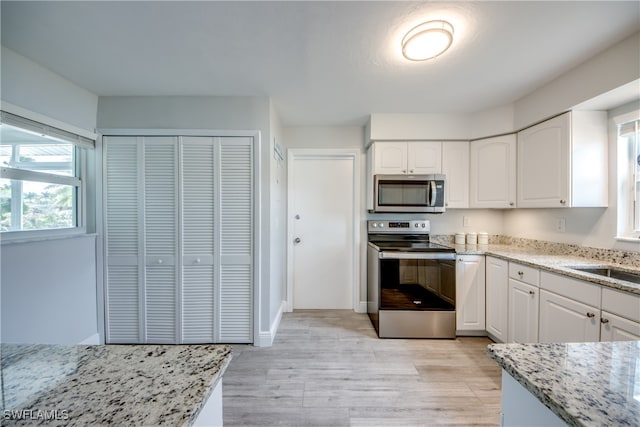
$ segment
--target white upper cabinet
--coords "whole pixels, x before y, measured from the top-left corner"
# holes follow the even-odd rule
[[[470,145],[470,174],[469,185],[470,191],[469,208],[514,208],[516,201],[516,134],[510,134],[502,136],[472,141]]]
[[[407,164],[408,169],[406,173],[413,174],[437,174],[442,173],[442,143],[438,141],[419,141],[415,142],[407,142],[407,151],[408,155]]]
[[[407,170],[407,143],[387,142],[375,142],[371,149],[373,154],[374,164],[373,174],[404,174]]]
[[[469,141],[447,141],[442,143],[442,173],[446,175],[445,196],[445,206],[448,208],[469,208]]]
[[[606,207],[608,202],[608,152],[606,112],[592,111],[571,111],[519,132],[517,141],[517,206],[521,208],[579,207]]]
[[[373,166],[373,174],[425,174],[442,173],[442,143],[438,141],[414,141],[412,142],[375,142],[372,146]]]

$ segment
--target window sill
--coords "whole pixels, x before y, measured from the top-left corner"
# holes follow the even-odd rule
[[[7,232],[0,234],[0,242],[2,246],[13,244],[16,244],[65,239],[96,236],[96,234],[87,234],[85,229],[62,229],[58,230],[37,230],[29,231]]]

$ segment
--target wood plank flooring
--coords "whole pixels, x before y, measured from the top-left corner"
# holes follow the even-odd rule
[[[498,425],[500,417],[500,369],[486,354],[487,338],[467,337],[449,340],[378,339],[367,315],[345,310],[302,310],[284,314],[273,347],[234,346],[233,359],[223,378],[223,406],[225,426],[365,426]]]

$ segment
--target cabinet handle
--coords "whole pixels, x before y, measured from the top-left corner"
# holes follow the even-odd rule
[[[590,317],[590,319],[595,317],[595,314],[591,312],[589,312],[586,314],[589,319]]]
[[[609,323],[609,320],[605,318],[601,318],[600,322],[603,324],[605,324]]]
[[[522,271],[518,271],[517,273],[521,278],[524,274],[524,272]]]
[[[160,264],[164,263],[163,262],[163,260],[162,259],[158,259],[157,263]]]
[[[562,199],[560,200],[560,204],[565,205],[566,204],[566,200]]]
[[[199,264],[201,261],[200,257],[199,259],[198,257],[195,261],[195,263]]]
[[[513,206],[516,204],[514,202],[510,202],[509,205],[509,206]]]
[[[535,292],[530,290],[529,293],[529,294],[533,296],[534,294],[535,296]]]
[[[406,173],[407,171],[406,170],[402,170],[402,173]]]
[[[415,171],[413,170],[408,171],[411,173],[412,173]]]

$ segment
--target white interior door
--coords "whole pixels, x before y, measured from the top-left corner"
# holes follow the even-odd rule
[[[353,309],[354,290],[356,285],[357,256],[355,254],[354,220],[356,216],[358,192],[353,181],[357,170],[357,156],[308,155],[298,156],[294,155],[290,156],[289,194],[290,254],[290,285],[289,301],[293,300],[292,309]]]

